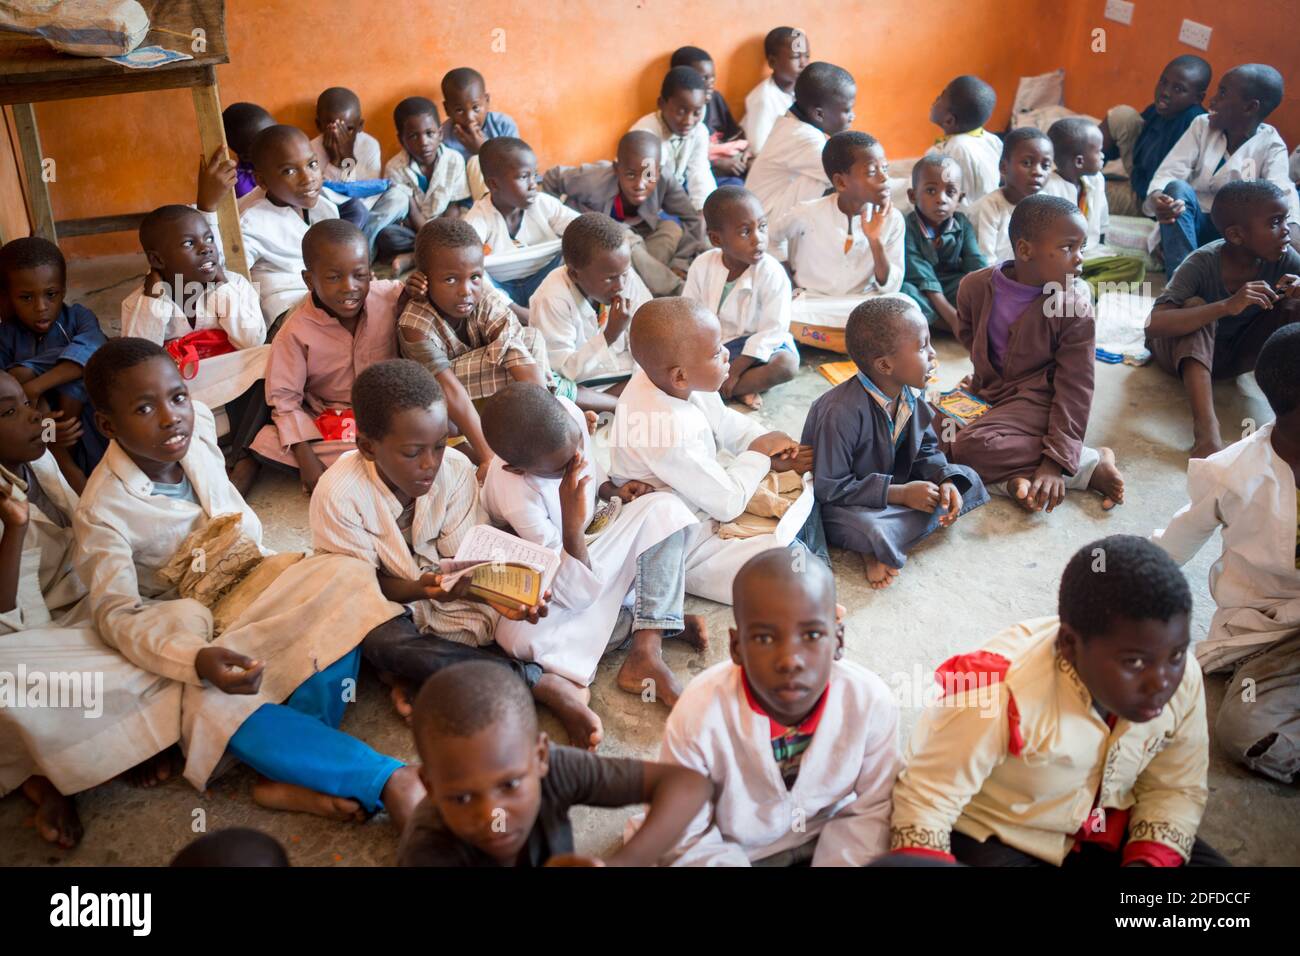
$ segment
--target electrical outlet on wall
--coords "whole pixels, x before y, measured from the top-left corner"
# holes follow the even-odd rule
[[[1211,39],[1212,28],[1206,25],[1198,23],[1189,19],[1183,19],[1178,41],[1203,51],[1207,50]]]
[[[1128,0],[1107,0],[1105,8],[1105,17],[1126,25],[1131,25],[1134,9],[1134,4]]]

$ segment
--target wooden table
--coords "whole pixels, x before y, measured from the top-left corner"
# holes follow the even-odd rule
[[[131,69],[98,57],[80,57],[57,53],[41,39],[0,31],[0,104],[13,106],[22,161],[28,185],[28,206],[35,234],[49,239],[135,229],[145,213],[54,221],[48,186],[42,170],[42,153],[33,104],[52,100],[102,96],[190,87],[192,94],[203,153],[207,157],[226,145],[215,68],[229,61],[224,25],[224,0],[139,0],[151,19],[151,29],[140,46],[154,45],[191,54],[194,58],[149,69]],[[219,227],[227,265],[248,276],[248,270],[233,189],[217,207]],[[195,44],[195,36],[201,36],[202,44]]]

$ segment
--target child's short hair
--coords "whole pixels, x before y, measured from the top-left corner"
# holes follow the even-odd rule
[[[6,285],[10,274],[14,271],[49,266],[57,267],[61,276],[66,280],[66,261],[58,246],[49,240],[36,236],[30,236],[11,240],[0,248],[0,285]]]
[[[624,227],[605,214],[596,212],[588,212],[569,223],[561,240],[563,257],[566,264],[573,268],[583,269],[599,251],[613,252],[619,249],[628,242],[627,233]]]
[[[433,375],[420,363],[405,359],[390,359],[370,365],[356,376],[351,392],[351,399],[357,431],[372,439],[379,440],[385,437],[396,414],[412,408],[425,409],[444,401],[443,390]]]
[[[429,260],[436,249],[482,248],[482,240],[472,226],[461,219],[445,218],[436,218],[426,222],[417,233],[415,245],[415,255],[419,269],[426,271]]]
[[[424,97],[412,96],[401,100],[394,109],[393,118],[396,129],[400,136],[407,120],[416,116],[432,115],[435,123],[441,123],[440,115],[436,105],[433,101]]]
[[[457,93],[470,89],[476,85],[485,89],[485,79],[478,71],[468,67],[460,67],[448,71],[441,80],[440,88],[445,99],[450,99]]]
[[[247,102],[237,102],[228,106],[222,113],[223,125],[228,146],[242,159],[248,159],[247,153],[258,132],[268,124],[274,125],[274,121],[269,112],[259,105]]]
[[[252,141],[249,150],[248,158],[256,168],[261,169],[263,162],[272,150],[291,140],[300,137],[306,139],[305,133],[297,127],[283,124],[277,124],[261,130]]]
[[[713,58],[702,48],[688,45],[681,47],[674,51],[670,59],[670,67],[675,68],[680,66],[691,67],[703,62],[712,62]]]
[[[304,265],[306,269],[311,270],[318,258],[320,251],[327,246],[338,246],[351,243],[369,247],[364,233],[355,225],[342,218],[332,218],[318,221],[309,227],[303,237],[301,245]]]
[[[1009,162],[1015,150],[1021,144],[1033,140],[1045,140],[1050,143],[1050,138],[1045,132],[1035,127],[1027,126],[1013,129],[1007,133],[1003,139],[1003,145],[1000,157],[1000,162]]]
[[[261,831],[250,828],[227,828],[199,837],[180,851],[169,864],[173,867],[288,867],[290,863],[283,847],[275,838]]]
[[[660,94],[660,100],[666,100],[680,90],[707,92],[707,83],[702,75],[690,66],[674,66],[667,73],[661,85]]]
[[[867,299],[856,306],[851,312],[846,324],[845,335],[846,350],[853,361],[864,372],[874,360],[893,354],[897,349],[906,316],[916,308],[912,300],[900,295],[885,295]]]
[[[490,139],[479,149],[480,170],[485,180],[501,174],[508,159],[526,153],[533,153],[532,148],[520,138],[500,136]]]
[[[917,188],[921,177],[925,170],[931,168],[942,168],[949,165],[959,169],[956,162],[951,156],[935,152],[930,152],[925,154],[913,164],[911,175],[911,184],[913,189]]]
[[[201,215],[194,207],[178,204],[169,204],[157,208],[146,214],[142,220],[138,232],[141,247],[145,252],[156,251],[159,241],[159,233],[164,226],[177,222],[192,216]]]
[[[84,366],[83,382],[93,405],[101,412],[107,412],[110,407],[116,384],[121,375],[144,362],[161,357],[170,360],[170,356],[162,346],[146,339],[135,337],[111,338],[96,350]]]
[[[316,114],[342,113],[354,108],[360,116],[361,110],[361,103],[357,94],[348,88],[340,87],[330,87],[323,91],[318,97],[316,104]]]
[[[532,698],[524,682],[514,674],[505,663],[483,660],[460,662],[437,671],[425,681],[414,702],[412,722],[417,749],[425,763],[431,759],[425,745],[433,739],[470,737],[489,727],[513,724],[531,741],[537,737],[538,721]]]
[[[945,89],[948,109],[952,114],[961,133],[981,127],[988,121],[996,104],[996,92],[989,84],[976,75],[961,75],[952,80]]]
[[[822,591],[829,607],[834,607],[836,600],[836,588],[834,575],[830,567],[823,561],[805,553],[805,562],[792,561],[788,549],[775,548],[761,552],[748,560],[734,576],[732,590],[734,612],[738,621],[744,605],[744,588],[750,578],[775,579],[771,586],[785,590],[796,588],[803,589],[815,587]]]
[[[1061,623],[1068,626],[1085,640],[1105,633],[1117,617],[1137,621],[1155,620],[1166,623],[1179,614],[1189,614],[1193,605],[1190,588],[1178,564],[1161,548],[1143,537],[1117,534],[1087,544],[1073,555],[1063,573],[1059,587],[1058,610]]]
[[[1055,222],[1064,217],[1079,214],[1079,208],[1075,203],[1062,197],[1038,193],[1025,198],[1015,205],[1008,228],[1008,235],[1013,248],[1022,239],[1031,242],[1037,241]]]
[[[621,163],[627,154],[653,158],[657,164],[660,158],[662,140],[654,133],[647,130],[631,130],[620,138],[616,151],[616,156]]]
[[[1272,66],[1265,64],[1252,63],[1238,66],[1231,71],[1238,74],[1244,81],[1245,95],[1251,99],[1257,99],[1260,104],[1259,119],[1264,119],[1280,104],[1284,96],[1284,80],[1282,74]]]
[[[1049,127],[1048,136],[1052,143],[1055,156],[1058,160],[1064,157],[1081,155],[1087,147],[1090,131],[1100,130],[1096,123],[1085,117],[1076,116],[1058,119]]]
[[[1196,76],[1197,81],[1197,87],[1203,94],[1211,82],[1213,73],[1210,63],[1200,56],[1192,54],[1184,54],[1176,57],[1168,63],[1164,69],[1174,68],[1187,70]]]
[[[766,58],[773,58],[779,55],[782,46],[791,42],[801,31],[796,28],[785,26],[781,26],[772,29],[764,37],[764,53]]]
[[[1288,415],[1300,406],[1300,323],[1289,323],[1273,332],[1263,346],[1257,359],[1255,373],[1257,382],[1276,416]]]
[[[1260,206],[1268,202],[1284,201],[1284,195],[1277,185],[1268,180],[1236,180],[1226,184],[1216,193],[1211,211],[1212,221],[1221,234],[1233,225],[1244,225]]]
[[[826,62],[818,61],[807,65],[796,80],[794,88],[794,99],[801,108],[809,109],[824,107],[832,97],[848,97],[856,91],[856,84],[852,75],[841,67]]]
[[[827,141],[821,154],[822,164],[828,178],[832,180],[835,174],[847,173],[855,161],[855,151],[879,145],[878,140],[866,132],[847,130],[832,135]]]
[[[525,469],[564,445],[570,439],[577,424],[557,398],[545,387],[534,383],[512,382],[489,397],[484,404],[480,417],[484,436],[490,448],[509,465]]]
[[[706,199],[702,210],[707,230],[716,231],[721,229],[727,209],[742,201],[757,201],[757,197],[747,189],[741,186],[729,185],[717,187]]]

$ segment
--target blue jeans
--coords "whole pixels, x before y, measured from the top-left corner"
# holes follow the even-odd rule
[[[684,631],[685,569],[685,549],[690,528],[682,528],[638,556],[634,593],[634,610],[621,608],[610,639],[610,648],[623,648],[629,643],[632,632],[640,630],[661,630],[663,638],[674,636]]]
[[[1162,191],[1172,199],[1184,201],[1185,207],[1183,212],[1174,222],[1159,225],[1166,275],[1171,276],[1181,262],[1194,250],[1221,237],[1209,214],[1200,208],[1196,192],[1186,181],[1174,180],[1165,185]]]
[[[550,272],[561,265],[563,261],[562,253],[558,253],[550,260],[541,266],[537,271],[530,275],[508,281],[494,280],[494,284],[508,295],[515,304],[527,307],[531,296]]]
[[[400,760],[378,753],[362,741],[337,729],[346,705],[345,689],[355,690],[362,649],[358,648],[302,683],[284,704],[264,704],[248,717],[228,742],[228,751],[257,772],[277,782],[293,784],[333,796],[357,800],[371,814],[382,807],[381,794],[391,774],[404,765]]]

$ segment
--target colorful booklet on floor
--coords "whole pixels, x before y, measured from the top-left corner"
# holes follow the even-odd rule
[[[559,556],[553,551],[487,525],[478,525],[471,530],[460,546],[454,559],[441,561],[439,569],[443,589],[449,589],[465,576],[470,578],[469,592],[478,597],[517,610],[535,606],[552,582],[560,563]]]
[[[818,370],[833,386],[838,385],[856,375],[858,369],[852,360],[837,362],[828,362],[818,366]]]
[[[964,426],[977,419],[987,412],[991,406],[965,390],[956,388],[941,394],[935,404],[936,409],[956,421],[959,426]]]
[[[623,505],[622,498],[612,497],[606,501],[598,502],[595,512],[584,533],[586,544],[590,545],[604,532],[611,526],[620,513]]]

